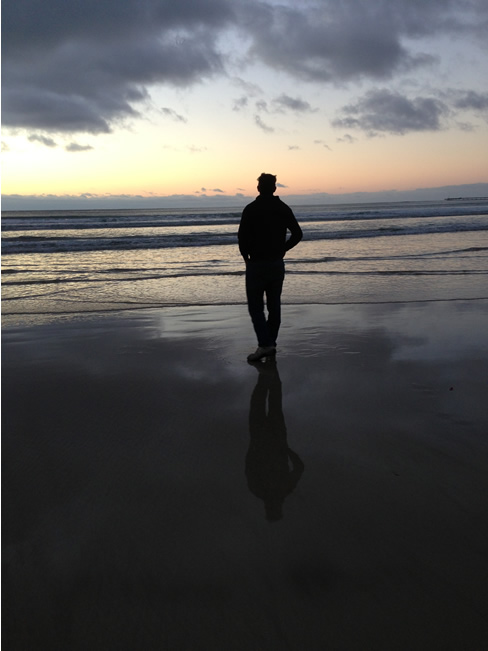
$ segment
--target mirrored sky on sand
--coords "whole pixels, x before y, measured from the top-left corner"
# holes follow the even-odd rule
[[[164,638],[170,647],[230,648],[237,638],[245,649],[265,639],[267,648],[320,649],[339,640],[349,649],[362,649],[366,635],[376,649],[412,649],[429,638],[454,651],[461,639],[477,644],[488,639],[483,605],[487,603],[486,522],[486,347],[476,350],[460,340],[467,314],[479,316],[465,340],[479,327],[488,332],[486,307],[477,301],[477,309],[460,302],[455,308],[430,306],[430,320],[450,318],[444,356],[427,354],[436,334],[418,325],[429,315],[424,311],[382,307],[312,307],[301,313],[303,329],[284,329],[275,369],[252,366],[244,362],[249,324],[243,307],[153,311],[124,319],[111,318],[5,330],[3,348],[4,399],[3,444],[4,526],[3,588],[6,601],[4,641],[36,640],[47,648],[73,648],[80,639],[87,647],[127,648],[127,639],[149,648]],[[282,497],[281,511],[265,509],[262,469],[274,467],[265,475],[279,482],[272,495]],[[290,478],[282,479],[280,446],[268,442],[274,426],[289,449]],[[256,430],[256,410],[275,416]],[[409,346],[425,351],[424,357],[406,355]],[[458,335],[457,356],[450,353]]]

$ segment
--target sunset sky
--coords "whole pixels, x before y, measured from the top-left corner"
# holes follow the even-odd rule
[[[374,193],[373,199],[395,189],[403,199],[414,189],[488,183],[488,4],[487,0],[90,0],[4,0],[2,8],[2,190],[5,208],[46,207],[41,196],[54,195],[69,203],[86,196],[88,209],[102,199],[115,206],[171,201],[234,204],[256,193],[256,178],[262,171],[278,174],[280,196],[313,195],[317,200],[331,194],[347,197],[352,193]]]

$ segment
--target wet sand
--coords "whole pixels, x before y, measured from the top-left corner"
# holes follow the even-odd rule
[[[249,365],[244,360],[255,344],[245,307],[175,308],[31,327],[5,328],[3,334],[3,646],[13,650],[303,650],[480,650],[488,647],[488,301],[455,302],[353,306],[285,306],[276,364]]]

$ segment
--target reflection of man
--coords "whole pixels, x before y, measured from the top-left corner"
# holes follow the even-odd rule
[[[258,381],[251,397],[249,417],[250,443],[246,458],[245,472],[250,491],[264,501],[267,521],[275,521],[283,518],[282,509],[284,500],[295,488],[304,470],[304,465],[296,453],[289,449],[287,442],[287,433],[282,408],[282,387],[276,364],[275,358],[269,358],[265,361],[255,365],[259,372]]]
[[[273,195],[276,189],[276,176],[263,173],[258,180],[259,196],[244,208],[241,219],[238,234],[240,252],[246,262],[246,290],[249,310],[258,342],[258,349],[248,357],[248,361],[256,361],[262,358],[276,354],[276,344],[281,318],[281,295],[284,276],[284,257],[286,252],[296,245],[302,238],[302,231],[291,209],[278,197]],[[264,293],[268,311],[267,321],[264,312]],[[287,239],[287,231],[292,235]]]

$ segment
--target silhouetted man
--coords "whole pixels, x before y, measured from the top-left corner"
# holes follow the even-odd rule
[[[294,247],[302,238],[302,231],[290,207],[273,195],[276,190],[276,175],[262,173],[258,179],[259,196],[244,208],[241,218],[238,234],[239,250],[246,264],[246,291],[249,311],[258,341],[258,349],[247,357],[248,361],[255,361],[276,354],[276,343],[281,320],[281,295],[285,270],[283,259],[287,251]],[[268,313],[267,320],[264,311],[264,297],[265,293]],[[292,235],[287,239],[288,230]]]

